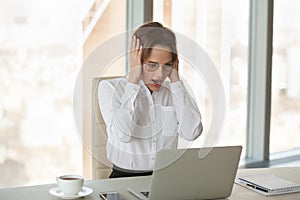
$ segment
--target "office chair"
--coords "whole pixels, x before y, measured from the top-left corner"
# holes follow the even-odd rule
[[[112,163],[107,160],[106,153],[106,143],[107,139],[106,126],[103,118],[101,113],[98,101],[98,88],[100,81],[110,79],[120,78],[122,76],[112,76],[108,77],[96,77],[93,79],[92,86],[92,135],[91,140],[92,148],[92,175],[93,179],[103,179],[108,178],[112,170]]]

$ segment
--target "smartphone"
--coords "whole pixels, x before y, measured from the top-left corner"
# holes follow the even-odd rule
[[[110,192],[100,192],[99,194],[101,199],[104,200],[124,200],[121,195],[117,192],[116,191],[112,191]]]

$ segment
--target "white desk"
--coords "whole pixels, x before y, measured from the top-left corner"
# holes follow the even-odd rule
[[[138,184],[146,184],[150,181],[151,177],[146,177],[121,178],[117,179],[108,179],[88,181],[84,185],[91,188],[95,191],[92,194],[82,199],[83,200],[100,200],[98,193],[102,191],[119,191],[125,199],[136,199],[133,195],[128,192],[126,188],[131,185]],[[51,196],[48,192],[50,188],[56,187],[56,184],[50,184],[46,185],[41,185],[35,186],[14,188],[0,189],[0,200],[50,200],[59,199],[59,198]],[[261,200],[265,199],[270,200],[300,200],[300,193],[294,193],[290,194],[267,197],[242,187],[238,185],[234,184],[232,195],[227,199],[234,200]],[[300,184],[300,167],[295,168],[280,168],[258,169],[240,169],[237,174],[244,175],[259,173],[269,173],[283,177],[284,177]]]

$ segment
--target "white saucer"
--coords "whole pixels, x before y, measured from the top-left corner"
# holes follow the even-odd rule
[[[83,186],[83,187],[80,192],[76,195],[69,196],[65,196],[59,187],[56,187],[49,190],[49,193],[54,196],[59,197],[63,199],[76,199],[81,198],[90,194],[93,192],[93,189],[92,189],[88,187]]]

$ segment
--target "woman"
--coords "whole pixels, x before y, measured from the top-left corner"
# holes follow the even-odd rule
[[[175,34],[170,30],[157,22],[150,22],[141,26],[134,32],[131,43],[130,60],[130,64],[131,70],[127,78],[122,78],[103,81],[100,82],[98,94],[100,109],[107,127],[108,140],[107,141],[107,157],[113,164],[113,170],[109,178],[148,175],[152,174],[156,152],[162,149],[176,149],[179,135],[188,140],[194,140],[201,134],[202,130],[201,116],[196,104],[188,93],[178,75],[178,59]]]

